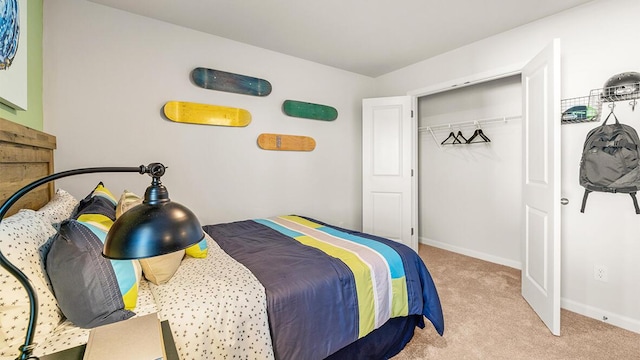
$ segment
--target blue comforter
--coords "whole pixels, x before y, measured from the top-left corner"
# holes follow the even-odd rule
[[[422,260],[413,250],[397,242],[367,234],[331,226],[313,219],[296,216],[282,216],[266,219],[259,219],[205,226],[204,230],[231,256],[250,270],[266,289],[268,315],[275,356],[279,359],[323,359],[381,326],[390,318],[411,315],[424,315],[442,336],[444,323],[438,294],[432,279]]]

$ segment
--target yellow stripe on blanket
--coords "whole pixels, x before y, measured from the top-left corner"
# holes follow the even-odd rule
[[[287,215],[285,216],[279,216],[279,218],[285,219],[302,225],[310,228],[315,229],[322,227],[323,227],[323,225],[313,222],[298,216],[292,215]]]
[[[407,316],[409,312],[408,303],[409,305],[407,286],[406,281],[406,277],[403,276],[402,278],[392,279],[392,289],[393,295],[392,308],[392,312],[391,317]]]

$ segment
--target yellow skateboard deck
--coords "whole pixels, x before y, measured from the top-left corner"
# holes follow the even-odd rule
[[[315,149],[316,143],[313,138],[306,136],[262,133],[259,136],[257,141],[260,148],[267,150],[294,151],[311,151]]]
[[[199,124],[236,127],[243,127],[248,125],[251,121],[251,115],[247,110],[236,108],[187,102],[175,101],[169,101],[163,107],[164,113],[167,118],[172,121],[183,123]]]

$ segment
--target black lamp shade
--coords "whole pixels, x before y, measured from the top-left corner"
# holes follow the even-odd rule
[[[112,259],[138,259],[161,255],[184,249],[201,241],[204,237],[203,230],[196,216],[187,208],[177,203],[171,201],[154,204],[150,204],[146,202],[132,208],[121,215],[112,226],[106,237],[103,253],[104,257]]]

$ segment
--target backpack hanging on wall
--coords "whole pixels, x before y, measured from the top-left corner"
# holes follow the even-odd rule
[[[632,198],[636,213],[640,215],[640,209],[637,202],[636,193],[640,187],[640,170],[638,162],[639,155],[638,148],[640,140],[636,131],[633,127],[620,123],[612,110],[603,123],[589,132],[585,141],[580,166],[579,182],[585,189],[582,203],[581,212],[584,213],[588,196],[592,191],[615,193],[628,193]],[[616,124],[607,124],[608,119],[613,115]]]

